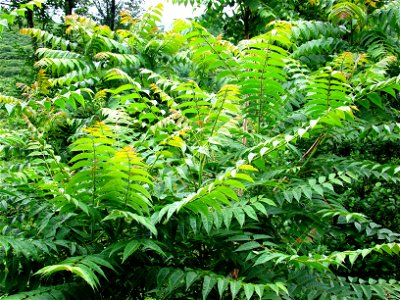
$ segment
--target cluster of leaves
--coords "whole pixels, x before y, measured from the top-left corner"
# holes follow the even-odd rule
[[[27,1],[16,3],[17,7],[12,3],[2,2],[0,6],[0,35],[3,30],[13,24],[19,17],[24,16],[30,12],[31,12],[36,8],[42,8],[43,3],[47,0],[33,0],[31,1]]]
[[[234,44],[213,35],[196,22],[176,21],[173,28],[164,33],[155,26],[161,15],[162,6],[153,7],[138,20],[126,14],[120,16],[124,28],[114,31],[76,14],[67,18],[63,38],[38,29],[25,29],[21,32],[38,41],[37,81],[31,86],[22,86],[23,98],[0,96],[0,100],[9,117],[0,133],[1,226],[0,247],[0,290],[5,299],[26,299],[40,297],[63,299],[85,297],[115,299],[212,299],[217,298],[262,299],[345,298],[353,299],[398,298],[400,294],[400,277],[396,263],[391,260],[400,254],[398,208],[400,175],[399,156],[393,149],[399,144],[398,96],[399,84],[396,42],[399,38],[397,1],[375,8],[368,19],[362,17],[370,7],[343,2],[330,6],[328,21],[276,21],[268,32]]]

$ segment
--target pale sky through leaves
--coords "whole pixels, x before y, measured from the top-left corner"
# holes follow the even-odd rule
[[[145,8],[148,8],[149,6],[156,5],[161,2],[164,5],[162,25],[163,25],[167,28],[171,26],[172,22],[176,19],[182,19],[189,18],[200,15],[201,11],[197,10],[196,12],[193,12],[193,8],[189,4],[188,6],[173,4],[171,2],[164,0],[145,0]]]
[[[144,0],[144,8],[146,9],[151,6],[161,3],[164,5],[163,16],[161,24],[167,29],[170,28],[174,20],[179,19],[191,18],[197,16],[201,15],[201,10],[197,10],[196,12],[193,12],[193,7],[189,5],[188,6],[173,4],[166,0]],[[61,16],[62,12],[53,11],[52,16],[54,22],[61,23],[62,21]],[[93,14],[94,7],[92,12]]]

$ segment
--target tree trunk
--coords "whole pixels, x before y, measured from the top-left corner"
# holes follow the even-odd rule
[[[26,18],[28,27],[30,28],[34,28],[34,12],[32,10],[28,9],[27,8],[26,14]]]
[[[244,24],[244,37],[245,39],[249,39],[250,37],[250,27],[251,11],[249,7],[247,5],[244,10],[243,20]]]
[[[43,5],[42,8],[40,10],[40,18],[42,22],[42,30],[45,30],[46,28],[47,22],[48,24],[49,17],[46,13],[45,8]]]
[[[75,7],[75,1],[73,0],[66,0],[65,3],[65,15],[68,16],[66,15],[71,15],[73,11],[73,10]]]
[[[114,30],[115,25],[116,13],[116,0],[111,0],[110,15],[110,26],[111,30]]]

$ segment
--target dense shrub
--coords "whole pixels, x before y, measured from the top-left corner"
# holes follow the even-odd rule
[[[24,94],[20,97],[0,96],[7,118],[2,119],[0,169],[0,221],[1,293],[11,299],[43,297],[62,299],[79,297],[117,299],[212,299],[216,298],[263,299],[355,299],[396,298],[400,296],[399,275],[396,262],[400,249],[397,216],[398,187],[400,170],[398,153],[392,150],[398,144],[400,127],[397,106],[400,77],[388,76],[398,69],[397,54],[392,42],[398,38],[398,7],[394,1],[375,9],[346,2],[327,4],[323,0],[330,21],[276,21],[266,33],[235,44],[214,36],[196,22],[177,21],[169,32],[159,31],[155,23],[161,17],[161,6],[155,7],[138,20],[123,13],[120,28],[114,32],[86,18],[74,15],[66,18],[66,34],[62,37],[34,28],[21,30],[37,43],[37,81],[32,85],[20,85]],[[372,15],[363,19],[367,11]]]

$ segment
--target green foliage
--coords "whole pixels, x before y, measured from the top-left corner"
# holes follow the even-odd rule
[[[32,60],[33,52],[29,39],[7,30],[1,35],[0,58],[0,93],[4,95],[19,97],[21,94],[16,85],[19,82],[30,83],[34,77],[34,70],[29,65],[29,60]]]
[[[93,294],[89,289],[83,290],[85,288],[80,285],[74,284],[61,284],[63,285],[52,286],[39,288],[35,290],[31,291],[23,292],[9,296],[3,297],[2,299],[14,300],[31,299],[68,299],[72,298],[77,299],[81,299],[88,298],[86,297]],[[82,293],[86,293],[86,296],[83,296]]]
[[[90,256],[78,257],[71,257],[64,261],[59,264],[55,265],[47,266],[37,271],[35,275],[48,276],[56,272],[63,271],[67,271],[75,274],[83,279],[93,288],[97,287],[99,284],[99,280],[95,272],[98,273],[104,277],[106,277],[103,271],[100,266],[107,267],[112,269],[111,264],[105,260],[105,259],[95,255],[88,255]]]
[[[400,172],[398,106],[399,83],[397,53],[391,46],[397,38],[395,8],[389,4],[374,8],[347,2],[321,1],[317,9],[324,9],[325,19],[276,21],[262,34],[235,44],[214,36],[196,22],[179,21],[167,32],[159,31],[155,24],[161,15],[162,6],[155,7],[137,21],[127,14],[121,16],[122,28],[114,32],[86,18],[74,15],[66,18],[66,34],[62,37],[36,29],[21,30],[37,41],[37,81],[31,86],[20,85],[24,92],[20,97],[0,96],[6,118],[0,133],[0,223],[1,295],[6,299],[47,298],[66,299],[85,294],[93,298],[127,299],[304,299],[394,299],[400,296],[400,275],[395,261],[400,253],[398,211]],[[379,16],[390,10],[393,15],[388,21]],[[372,9],[372,18],[363,18]]]

